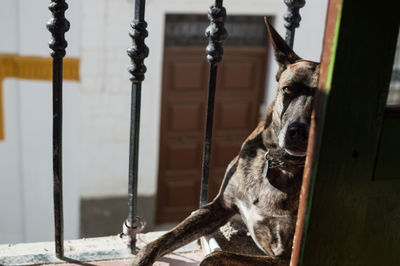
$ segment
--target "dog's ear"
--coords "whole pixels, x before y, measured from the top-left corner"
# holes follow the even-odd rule
[[[279,70],[277,74],[276,75],[276,80],[278,81],[282,72],[285,70],[288,64],[292,64],[301,59],[286,43],[276,30],[273,27],[268,20],[267,17],[264,17],[265,23],[267,28],[268,34],[273,46],[276,60],[279,64]]]

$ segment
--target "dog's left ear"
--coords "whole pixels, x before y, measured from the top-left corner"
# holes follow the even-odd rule
[[[288,64],[292,64],[301,59],[286,43],[276,30],[273,27],[268,20],[267,17],[264,17],[265,23],[267,28],[268,34],[273,46],[276,60],[279,64],[279,70],[277,74],[276,75],[276,80],[278,81],[282,72],[285,70]]]

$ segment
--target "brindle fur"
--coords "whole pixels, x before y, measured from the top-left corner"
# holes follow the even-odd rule
[[[277,76],[278,87],[275,99],[267,112],[266,119],[261,122],[242,145],[240,152],[232,161],[227,168],[219,193],[214,200],[196,211],[173,229],[158,239],[148,244],[136,257],[135,265],[150,265],[158,258],[204,235],[210,234],[226,223],[235,214],[240,214],[257,246],[264,252],[267,256],[255,256],[223,252],[217,252],[209,255],[203,260],[202,265],[288,265],[290,257],[297,215],[298,203],[305,157],[306,140],[301,143],[292,143],[288,145],[285,141],[288,126],[294,123],[309,125],[314,91],[316,87],[319,69],[318,63],[303,60],[294,53],[267,21],[268,31],[274,47],[276,59],[281,66]],[[269,150],[270,167],[266,178],[261,177],[265,162],[264,154]],[[284,94],[281,89],[286,86],[291,86],[295,94],[292,98]]]

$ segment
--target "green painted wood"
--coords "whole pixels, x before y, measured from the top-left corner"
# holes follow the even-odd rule
[[[400,241],[399,237],[400,213],[400,181],[395,179],[387,180],[373,177],[383,122],[383,117],[399,27],[399,15],[396,1],[387,1],[380,3],[371,0],[365,1],[343,0],[340,27],[336,51],[331,57],[336,60],[328,79],[325,112],[321,121],[323,125],[318,160],[313,169],[311,193],[311,207],[306,230],[305,242],[303,248],[302,265],[400,265]]]
[[[400,118],[394,117],[388,117],[384,119],[383,128],[382,129],[380,145],[379,146],[377,160],[374,178],[374,180],[394,180],[392,179],[400,180],[400,168],[399,170],[400,162]]]

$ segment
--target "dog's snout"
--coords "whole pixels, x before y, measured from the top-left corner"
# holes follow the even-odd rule
[[[308,137],[309,127],[307,124],[298,122],[296,122],[289,125],[287,131],[287,136],[288,140],[293,141],[303,141],[307,140]]]
[[[285,144],[284,146],[287,152],[292,155],[297,156],[304,156],[306,151],[307,147],[309,128],[308,124],[300,122],[295,122],[290,124],[287,128],[285,136]]]

